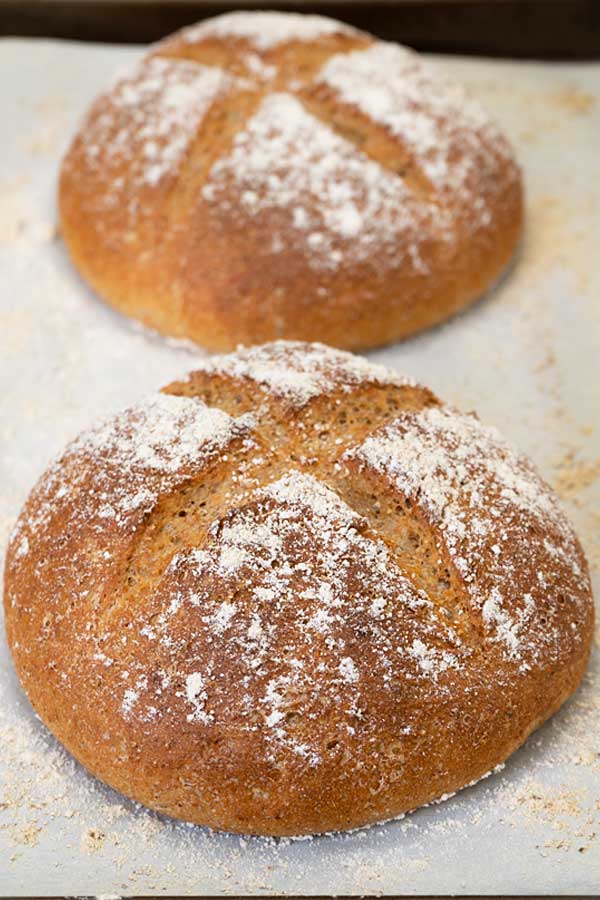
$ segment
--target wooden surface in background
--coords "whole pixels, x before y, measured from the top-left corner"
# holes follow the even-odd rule
[[[224,11],[239,8],[293,9],[330,15],[342,19],[390,40],[399,40],[422,50],[524,58],[559,59],[600,59],[600,0],[394,0],[310,2],[247,3],[205,2],[198,0],[0,0],[0,35],[47,36],[86,40],[147,43],[181,26]]]

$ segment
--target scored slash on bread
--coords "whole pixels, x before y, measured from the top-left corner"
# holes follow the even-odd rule
[[[95,289],[113,305],[157,330],[221,350],[282,337],[313,340],[355,349],[389,342],[434,324],[481,296],[506,268],[522,230],[521,177],[507,141],[475,101],[416,54],[330,20],[279,13],[240,13],[212,19],[173,35],[157,45],[93,104],[63,162],[59,190],[61,230],[74,263]]]
[[[500,763],[576,689],[585,668],[593,629],[593,608],[587,566],[580,546],[554,495],[528,462],[490,428],[442,403],[424,387],[356,357],[318,345],[280,342],[210,360],[185,380],[95,427],[74,441],[44,475],[27,502],[13,534],[5,568],[6,628],[19,677],[36,710],[51,730],[89,770],[126,794],[161,812],[221,829],[262,834],[298,834],[350,828],[393,817],[470,784]]]

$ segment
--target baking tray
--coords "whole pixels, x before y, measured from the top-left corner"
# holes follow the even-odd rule
[[[600,669],[596,654],[580,692],[495,775],[440,805],[421,810],[397,822],[352,833],[299,841],[239,838],[176,823],[139,808],[92,779],[55,743],[32,713],[17,685],[3,637],[0,646],[0,893],[8,896],[171,894],[596,894],[600,889]],[[447,324],[417,338],[370,354],[372,359],[417,376],[457,406],[477,410],[529,453],[561,494],[583,540],[600,588],[600,365],[600,65],[554,65],[448,58],[440,62],[490,108],[514,141],[524,168],[527,187],[527,233],[513,271],[487,298]],[[3,546],[30,485],[66,441],[94,419],[132,401],[194,367],[202,352],[147,334],[108,309],[88,291],[70,267],[56,233],[54,193],[58,160],[81,112],[116,69],[141,53],[135,48],[8,39],[0,42],[0,379],[0,540]]]

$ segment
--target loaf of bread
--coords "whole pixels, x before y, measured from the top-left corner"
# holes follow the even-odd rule
[[[397,816],[479,779],[508,757],[577,688],[586,664],[594,626],[588,568],[580,546],[551,489],[495,431],[444,404],[425,388],[354,356],[315,344],[279,342],[214,359],[184,380],[92,429],[73,442],[36,485],[18,521],[8,552],[5,580],[6,630],[20,680],[40,718],[86,768],[117,789],[162,813],[230,831],[280,835],[347,829]]]
[[[75,266],[99,294],[119,309],[156,330],[221,350],[278,338],[316,340],[352,350],[389,342],[439,322],[482,295],[507,267],[522,229],[521,177],[507,142],[474,100],[406,48],[383,42],[331,19],[279,13],[233,13],[191,27],[158,44],[93,104],[63,162],[59,194],[61,231]]]

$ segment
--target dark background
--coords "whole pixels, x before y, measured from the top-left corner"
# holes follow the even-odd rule
[[[313,2],[253,3],[202,2],[198,0],[0,0],[0,35],[47,36],[86,40],[146,43],[187,24],[218,13],[239,8],[286,9],[320,13],[344,20],[388,39],[398,40],[422,50],[538,59],[600,59],[600,0],[394,0]]]

